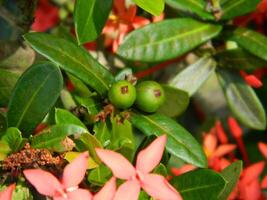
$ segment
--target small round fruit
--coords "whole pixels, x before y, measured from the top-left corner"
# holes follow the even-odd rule
[[[136,103],[135,103],[140,110],[147,112],[154,112],[163,104],[165,100],[165,96],[163,88],[162,89],[161,85],[154,81],[145,81],[143,82],[142,82],[136,86],[137,95],[136,99]]]
[[[108,96],[111,103],[116,107],[121,109],[125,109],[131,107],[133,104],[136,98],[136,90],[134,86],[129,82],[124,80],[122,80],[113,84],[110,89],[108,93]]]

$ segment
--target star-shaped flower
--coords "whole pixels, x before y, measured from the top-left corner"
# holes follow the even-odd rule
[[[141,188],[151,196],[156,199],[161,200],[178,200],[182,199],[180,195],[167,181],[163,176],[156,174],[149,173],[159,164],[162,157],[167,139],[166,135],[162,135],[155,140],[146,148],[139,152],[136,163],[136,167],[132,166],[130,162],[120,154],[110,150],[96,149],[97,154],[102,161],[112,170],[114,176],[127,181],[120,185],[115,195],[114,200],[137,200]]]
[[[85,174],[88,166],[87,165],[89,156],[88,152],[84,152],[76,158],[69,164],[65,168],[63,172],[63,176],[60,182],[55,176],[50,173],[40,169],[34,169],[24,170],[24,174],[28,181],[36,188],[39,193],[53,198],[53,200],[104,200],[102,199],[108,200],[112,200],[116,190],[116,180],[113,176],[98,193],[93,196],[89,191],[85,189],[81,189],[78,187],[79,183],[83,180]]]
[[[0,192],[0,200],[12,200],[12,195],[14,188],[15,190],[16,185],[14,184],[11,185],[4,190]]]

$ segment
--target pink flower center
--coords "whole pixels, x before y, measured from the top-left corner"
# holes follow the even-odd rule
[[[134,180],[138,180],[141,184],[142,183],[144,179],[144,175],[142,174],[143,173],[138,170],[137,169],[135,175],[133,175],[132,179]]]

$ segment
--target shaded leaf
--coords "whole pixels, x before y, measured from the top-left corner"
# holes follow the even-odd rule
[[[88,181],[93,184],[98,186],[102,186],[109,180],[112,175],[112,173],[109,168],[104,165],[101,165],[97,168],[92,170],[89,174],[87,178]]]
[[[163,12],[164,8],[164,4],[165,4],[164,0],[133,0],[137,5],[146,11],[152,14],[153,15],[158,16]]]
[[[75,21],[75,29],[79,43],[79,44],[83,44],[83,43],[95,40],[101,33],[104,26],[111,10],[112,6],[112,0],[77,0],[75,3],[74,17]]]
[[[216,62],[210,58],[208,57],[203,57],[196,62],[191,65],[187,67],[183,70],[169,82],[170,85],[179,89],[186,91],[191,96],[197,91],[214,72],[216,66]]]
[[[2,134],[6,129],[7,127],[7,123],[6,118],[0,111],[0,139]]]
[[[192,135],[180,125],[170,118],[163,115],[158,114],[148,115],[144,115],[132,113],[131,116],[131,121],[133,124],[133,126],[137,128],[145,134],[148,135],[154,135],[159,136],[166,133],[168,138],[166,146],[168,152],[177,157],[191,164],[195,165],[199,167],[207,167],[207,161],[204,153],[202,148]]]
[[[245,125],[251,128],[259,130],[264,130],[266,126],[266,121],[265,112],[263,107],[260,101],[252,88],[248,85],[246,83],[239,75],[226,70],[220,70],[217,74],[219,80],[224,91],[225,96],[228,104],[234,116],[241,122]]]
[[[202,0],[166,0],[166,4],[167,4],[172,7],[176,9],[181,10],[185,12],[195,13],[196,14],[202,18],[205,19],[213,20],[214,18],[214,16],[210,13],[206,11],[207,3],[206,1]]]
[[[9,128],[8,128],[2,138],[2,140],[6,142],[9,146],[13,153],[14,152],[19,151],[24,146],[25,142],[22,137],[21,133],[17,128],[11,127]]]
[[[230,39],[236,42],[238,45],[252,54],[257,56],[267,61],[267,37],[263,35],[262,34],[252,30],[244,28],[237,28],[233,33],[232,37]]]
[[[39,124],[55,103],[59,95],[62,88],[63,82],[61,73],[58,67],[48,62],[44,63],[31,66],[20,78],[17,82],[12,94],[8,107],[7,118],[9,127],[16,127],[20,129],[25,136],[29,136],[34,129]]]
[[[49,34],[43,33],[27,33],[24,37],[31,45],[35,50],[60,66],[64,70],[72,74],[80,79],[85,83],[97,91],[99,94],[104,95],[107,91],[109,89],[109,85],[113,82],[113,78],[112,74],[99,63],[87,52],[82,48],[76,45],[69,41]]]
[[[223,15],[221,19],[226,20],[231,19],[237,16],[240,16],[246,14],[255,10],[257,5],[260,1],[261,0],[228,0],[221,3],[221,7]]]
[[[260,58],[246,51],[239,48],[236,49],[228,50],[227,50],[220,52],[215,55],[216,60],[218,61],[218,65],[221,67],[236,69],[243,70],[255,70],[262,67],[267,66],[267,62]]]
[[[195,20],[187,18],[182,18],[178,19],[170,19],[157,23],[148,25],[142,28],[136,30],[127,35],[124,41],[120,47],[117,53],[124,58],[131,60],[135,60],[149,62],[153,62],[162,61],[174,58],[183,54],[193,49],[201,44],[206,42],[217,35],[221,31],[221,27],[222,26],[199,22]]]
[[[221,174],[227,182],[226,186],[219,196],[218,200],[224,200],[228,198],[231,193],[234,189],[239,180],[240,174],[241,176],[242,168],[242,161],[236,161],[221,171]]]
[[[206,169],[200,169],[198,170],[192,171],[173,178],[171,181],[171,183],[179,192],[182,196],[184,200],[195,200],[196,198],[200,200],[215,200],[224,188],[226,184],[226,182],[222,176],[218,173],[212,170]]]
[[[156,111],[159,113],[165,115],[169,117],[175,117],[180,115],[185,111],[189,104],[189,97],[188,93],[182,90],[167,85],[163,85],[164,92],[165,94],[166,100],[162,106]]]
[[[14,87],[19,77],[19,75],[17,74],[6,70],[0,69],[0,106],[7,106],[9,100],[11,95],[12,90]]]

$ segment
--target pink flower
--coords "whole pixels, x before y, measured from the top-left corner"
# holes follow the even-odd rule
[[[115,195],[114,200],[137,200],[141,188],[151,196],[156,199],[163,200],[178,200],[182,199],[180,195],[167,181],[163,176],[155,174],[150,173],[159,163],[162,157],[167,139],[166,135],[164,135],[159,137],[154,141],[146,148],[139,152],[137,158],[136,167],[133,167],[131,163],[120,154],[110,150],[96,149],[97,154],[102,161],[112,170],[114,176],[121,179],[126,180],[118,189]]]
[[[63,172],[63,176],[61,182],[54,176],[50,173],[40,169],[34,169],[24,170],[24,174],[27,179],[37,190],[41,194],[51,197],[55,200],[67,200],[65,199],[72,200],[100,200],[104,199],[111,200],[115,194],[116,186],[116,180],[113,176],[98,193],[94,197],[87,189],[80,189],[78,186],[83,179],[87,169],[88,158],[89,158],[88,152],[84,152],[76,158],[69,164],[65,168]]]
[[[14,184],[11,185],[5,189],[6,190],[0,192],[0,200],[12,200],[12,195],[14,188],[15,190],[16,185]]]

